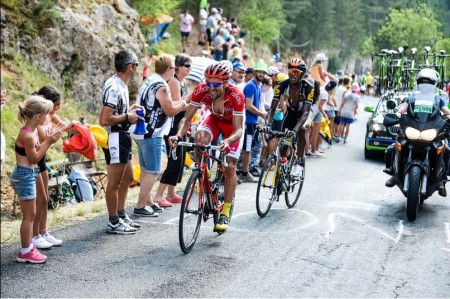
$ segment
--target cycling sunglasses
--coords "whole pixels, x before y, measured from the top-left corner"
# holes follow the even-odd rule
[[[302,73],[303,72],[299,69],[292,68],[288,70],[288,74],[293,75],[298,75]]]
[[[209,82],[207,81],[205,82],[208,87],[218,88],[219,87],[224,84],[222,83],[224,82]]]

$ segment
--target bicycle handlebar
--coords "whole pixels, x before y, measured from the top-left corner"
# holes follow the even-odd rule
[[[221,148],[220,146],[210,145],[204,145],[199,143],[183,142],[179,142],[178,141],[177,146],[183,146],[197,148],[201,151],[214,150],[221,150]],[[172,158],[175,160],[177,160],[176,151],[176,147],[173,147],[171,151]],[[224,157],[222,160],[223,165],[226,167],[228,166]]]

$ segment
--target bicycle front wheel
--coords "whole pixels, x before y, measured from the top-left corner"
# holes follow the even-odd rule
[[[194,171],[191,175],[186,185],[180,210],[179,225],[179,241],[181,249],[184,253],[189,253],[195,245],[200,230],[203,207],[202,192],[200,192],[201,182],[201,173],[198,171]]]
[[[288,208],[292,208],[295,206],[299,199],[302,189],[305,178],[305,173],[306,165],[305,163],[299,176],[295,176],[289,175],[289,187],[288,192],[285,192],[285,198],[286,204]]]
[[[259,178],[256,197],[256,208],[258,215],[262,218],[264,218],[270,210],[274,200],[278,198],[277,191],[277,184],[276,163],[276,159],[273,155],[266,160],[262,172]]]

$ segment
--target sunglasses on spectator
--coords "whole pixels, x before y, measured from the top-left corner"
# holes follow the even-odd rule
[[[181,65],[187,68],[190,68],[191,66],[191,64],[183,64],[185,65]]]
[[[224,82],[209,82],[207,81],[205,82],[208,87],[218,88],[219,87],[224,84],[222,83]]]
[[[137,67],[139,64],[137,63],[128,63],[130,64]]]
[[[288,70],[288,74],[293,75],[298,75],[302,73],[302,71],[298,69],[296,69],[292,68]]]

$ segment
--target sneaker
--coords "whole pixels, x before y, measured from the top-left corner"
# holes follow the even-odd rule
[[[301,160],[298,160],[292,168],[291,172],[291,176],[296,177],[300,177],[302,175],[303,167],[301,164]]]
[[[156,203],[161,207],[171,207],[173,206],[172,203],[171,203],[164,198],[156,200],[155,199],[155,203]]]
[[[18,262],[25,263],[27,262],[32,263],[45,263],[48,257],[42,254],[33,246],[33,247],[29,253],[26,254],[22,254],[19,250],[19,253],[16,259]]]
[[[242,173],[239,177],[243,182],[254,183],[258,182],[258,179],[253,176],[249,171],[245,177]]]
[[[49,249],[54,246],[53,245],[53,244],[48,241],[43,237],[40,234],[32,239],[33,246],[39,249]]]
[[[318,152],[312,152],[311,154],[317,157],[318,156],[323,156],[323,152],[322,154],[319,150]]]
[[[59,246],[61,245],[63,241],[59,239],[56,238],[48,233],[47,233],[43,235],[43,238],[48,242],[52,244],[54,245],[52,246]]]
[[[255,168],[254,168],[248,172],[250,173],[255,177],[259,177],[260,175],[259,169]]]
[[[165,210],[163,209],[165,208],[160,207],[159,204],[156,203],[152,205],[151,208],[155,213],[159,213]]]
[[[141,228],[141,225],[136,222],[134,222],[126,213],[123,219],[122,217],[122,221],[123,220],[125,224],[129,225],[130,227],[138,229]]]
[[[151,208],[152,207],[146,206],[142,208],[134,208],[134,215],[143,216],[155,217],[159,216],[159,213],[157,213]]]
[[[125,223],[122,219],[119,219],[119,223],[118,223],[114,225],[110,222],[109,221],[106,229],[106,233],[113,234],[122,234],[124,235],[135,234],[137,230],[137,228],[134,228]]]
[[[182,201],[182,197],[176,194],[175,196],[170,198],[166,198],[167,201],[171,203],[181,203]]]
[[[390,188],[395,186],[396,184],[396,180],[394,176],[393,176],[388,180],[386,181],[385,186]]]
[[[228,217],[225,215],[220,215],[219,219],[216,225],[214,230],[217,232],[223,233],[224,232],[228,229],[229,223],[229,217]]]
[[[313,152],[307,152],[305,155],[309,157],[316,157],[316,154]]]

